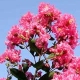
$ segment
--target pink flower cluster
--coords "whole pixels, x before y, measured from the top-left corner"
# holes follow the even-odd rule
[[[15,26],[13,26],[11,30],[9,32],[7,38],[6,44],[8,47],[9,48],[13,48],[16,46],[14,45],[24,44],[24,43],[29,41],[30,38],[35,38],[36,42],[36,46],[39,48],[44,48],[44,49],[46,48],[47,49],[49,39],[50,41],[51,32],[53,32],[53,33],[56,37],[58,42],[65,41],[73,48],[75,48],[77,46],[78,38],[78,33],[76,29],[76,25],[75,20],[73,16],[69,14],[61,14],[61,12],[53,6],[49,4],[43,3],[42,2],[39,6],[39,11],[37,15],[34,15],[29,12],[22,16],[19,22],[19,25]]]
[[[14,48],[14,45],[23,44],[23,43],[28,41],[29,39],[29,32],[28,32],[23,28],[18,27],[20,26],[13,26],[11,30],[9,32],[7,37],[8,41],[6,41],[6,46],[7,44],[8,48]]]
[[[80,58],[78,58],[74,57],[68,66],[68,70],[64,70],[61,74],[57,74],[55,73],[52,80],[65,80],[63,79],[68,80],[80,80]]]
[[[20,49],[24,49],[24,47],[26,48],[28,47],[30,51],[31,49],[30,40],[34,40],[34,47],[36,46],[41,52],[40,54],[42,55],[43,53],[46,54],[48,50],[49,53],[55,55],[51,58],[52,64],[52,68],[53,68],[57,69],[62,68],[61,70],[62,70],[60,74],[56,74],[58,73],[54,72],[53,79],[51,80],[80,80],[80,58],[75,58],[73,49],[74,50],[78,43],[78,33],[74,17],[72,15],[68,14],[63,14],[57,9],[53,6],[49,4],[45,3],[41,3],[39,6],[38,14],[34,15],[33,14],[29,12],[22,16],[20,20],[19,19],[19,24],[12,27],[10,31],[8,32],[7,39],[5,43],[7,46],[7,48],[5,52],[1,55],[0,56],[0,63],[2,63],[6,61],[6,60],[11,62],[12,63],[16,63],[20,61],[21,57],[20,58],[21,51],[16,49],[16,47],[20,47]],[[32,79],[33,75],[30,73],[26,73],[26,76],[30,79],[28,80]],[[49,43],[51,41],[53,41],[51,46]],[[32,49],[34,54],[34,52],[38,53],[36,51]],[[0,79],[1,80],[5,80],[4,78],[2,79]]]
[[[54,53],[54,57],[52,58],[53,60],[53,64],[51,65],[55,65],[53,67],[57,68],[67,66],[70,62],[74,55],[73,49],[72,49],[70,45],[69,46],[66,42],[62,43],[61,41],[61,43],[56,45],[56,47],[49,48],[51,49],[49,50],[53,55]]]
[[[68,67],[75,70],[75,74],[76,73],[80,75],[80,57],[74,57]]]
[[[54,24],[51,29],[52,29],[52,31],[55,35],[58,41],[64,41],[68,42],[68,43],[73,49],[77,46],[78,38],[79,38],[78,35],[78,31],[76,29],[76,25],[75,20],[73,16],[69,14],[61,14],[56,23],[54,23]]]
[[[47,34],[42,35],[44,34],[40,34],[40,37],[36,39],[36,44],[35,45],[39,48],[41,49],[42,47],[45,51],[47,49],[48,43],[49,38],[50,40],[50,36],[51,35]],[[45,39],[44,40],[44,38],[45,38]]]
[[[20,55],[21,51],[19,50],[11,49],[7,49],[4,53],[4,55],[3,53],[1,57],[0,55],[0,63],[5,62],[3,61],[7,60],[13,63],[21,61],[20,60]]]
[[[58,75],[54,74],[53,79],[51,80],[80,80],[80,75],[75,73],[73,69],[69,69],[69,70]]]
[[[57,17],[62,13],[60,11],[53,6],[49,4],[41,3],[39,6],[39,16],[38,14],[40,21],[40,23],[45,27],[49,26],[49,24],[52,24],[50,23],[57,19]]]
[[[19,25],[15,26],[13,26],[11,30],[9,32],[7,38],[6,44],[8,47],[9,48],[14,48],[16,44],[17,45],[20,44],[24,44],[24,42],[28,42],[30,38],[35,37],[33,36],[37,35],[36,40],[36,46],[39,48],[43,48],[40,46],[44,46],[42,47],[47,48],[46,46],[48,45],[48,40],[50,39],[50,35],[47,31],[49,28],[50,30],[51,24],[52,22],[57,19],[57,18],[60,14],[60,11],[55,8],[55,7],[50,5],[50,4],[41,3],[39,7],[39,14],[34,16],[34,15],[29,12],[22,16],[19,22]],[[45,37],[45,41],[44,39]]]

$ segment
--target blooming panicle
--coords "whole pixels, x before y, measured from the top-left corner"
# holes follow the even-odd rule
[[[51,5],[47,3],[41,3],[39,6],[39,14],[41,14],[46,15],[44,14],[48,15],[45,17],[51,16],[55,19],[57,17],[62,13],[52,5]]]
[[[72,61],[71,62],[68,67],[75,70],[75,74],[76,73],[80,75],[80,57],[73,57]]]
[[[38,15],[40,24],[44,25],[44,27],[50,27],[53,21],[57,19],[57,17],[62,13],[60,11],[53,6],[49,4],[45,3],[41,3],[39,6],[39,14]]]
[[[52,58],[53,62],[53,64],[56,66],[53,66],[57,68],[58,67],[59,69],[60,66],[64,66],[69,64],[74,55],[73,49],[69,46],[71,45],[68,45],[65,41],[64,43],[60,42],[62,43],[56,45],[56,49],[55,47],[50,48],[50,50],[48,51],[52,52],[50,53],[55,55],[56,56]]]
[[[1,56],[0,54],[0,63],[7,61],[11,62],[12,66],[9,67],[12,67],[13,65],[13,63],[17,63],[20,62],[21,58],[20,53],[21,55],[21,51],[19,49],[18,51],[16,47],[17,45],[20,49],[24,49],[27,48],[29,52],[30,49],[30,53],[33,55],[35,63],[32,63],[30,60],[26,59],[22,60],[22,63],[17,65],[19,70],[21,70],[23,72],[20,74],[24,73],[27,79],[30,80],[37,79],[37,78],[41,79],[45,78],[46,75],[42,75],[42,72],[38,70],[41,69],[44,71],[46,71],[46,74],[51,78],[52,72],[53,70],[53,79],[51,80],[80,80],[80,58],[74,57],[74,51],[73,51],[76,46],[77,46],[79,37],[78,34],[77,27],[75,19],[72,15],[68,14],[63,14],[56,8],[54,6],[47,3],[41,3],[39,6],[38,14],[36,15],[34,15],[30,12],[28,12],[24,15],[21,18],[18,25],[14,25],[8,33],[6,42],[4,43],[7,45],[7,49],[5,51]],[[30,72],[27,72],[29,67],[31,67],[32,65],[35,69],[36,67],[36,71],[34,75]],[[48,62],[48,61],[52,61],[52,63],[50,66]],[[6,80],[6,78],[1,78],[0,80]],[[52,42],[52,45],[49,45],[49,41]],[[46,58],[46,54],[50,54],[49,53],[51,54],[47,57]],[[36,57],[36,54],[39,53],[38,57]],[[39,60],[36,60],[36,58],[39,58]],[[38,67],[38,64],[40,65],[42,66]],[[48,72],[50,72],[49,76],[48,73]],[[42,54],[44,53],[45,55]],[[52,35],[53,34],[55,35]],[[37,69],[38,68],[40,69]],[[16,75],[17,77],[17,74]]]
[[[40,33],[39,38],[36,39],[36,44],[35,45],[40,49],[47,50],[48,42],[49,38],[50,40],[50,35],[46,33],[45,34],[41,34]]]
[[[46,31],[44,27],[36,22],[32,22],[30,25],[30,35],[39,35],[40,33],[44,33],[42,34],[46,33]]]
[[[76,72],[72,69],[68,69],[68,70],[59,74],[56,74],[56,72],[53,76],[53,79],[51,80],[80,80],[80,75],[75,73]]]
[[[20,55],[21,51],[20,50],[10,49],[6,49],[6,51],[4,53],[4,58],[9,61],[13,63],[21,61],[20,60]]]
[[[31,23],[34,16],[31,12],[27,12],[26,14],[22,16],[19,22],[20,25],[26,29],[28,29],[30,24]]]
[[[9,41],[13,44],[17,44],[21,43],[21,38],[19,37],[20,33],[19,35],[20,31],[20,28],[17,26],[13,26],[9,32],[8,31],[7,40]]]
[[[68,42],[69,46],[70,44],[73,49],[77,46],[78,40],[78,32],[76,28],[77,28],[76,25],[76,23],[74,22],[76,22],[73,16],[69,14],[61,14],[57,21],[51,28],[52,32],[54,33],[58,41],[64,41]]]
[[[28,41],[30,36],[29,33],[30,33],[29,30],[25,30],[24,28],[20,28],[19,26],[13,26],[11,30],[9,31],[6,42],[6,45],[11,48],[14,48],[14,45],[23,44],[23,43]]]

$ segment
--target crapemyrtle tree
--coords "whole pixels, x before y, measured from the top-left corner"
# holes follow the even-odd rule
[[[13,76],[17,78],[17,80],[80,80],[80,57],[76,57],[74,54],[74,50],[78,45],[78,41],[79,37],[76,24],[75,18],[70,14],[64,14],[60,11],[54,6],[47,3],[40,3],[38,10],[38,13],[35,15],[30,12],[28,12],[21,17],[18,24],[14,25],[8,33],[5,43],[7,47],[3,54],[1,55],[0,56],[0,63],[6,63],[7,71],[7,77],[5,78],[0,78],[0,80],[11,80]],[[30,59],[30,55],[28,59],[26,58],[22,59],[22,57],[23,55],[21,51],[24,49],[28,51],[27,52],[26,55],[31,54],[32,58],[33,56],[34,61],[31,61]],[[32,72],[28,70],[32,67]],[[33,70],[35,70],[34,74],[33,71]]]

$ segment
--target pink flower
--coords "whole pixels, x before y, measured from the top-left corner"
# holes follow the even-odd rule
[[[21,17],[20,21],[19,21],[21,26],[25,28],[25,29],[29,28],[29,25],[32,21],[33,17],[34,17],[32,13],[29,12],[27,13]]]
[[[45,3],[41,3],[39,6],[39,14],[38,15],[40,24],[44,25],[44,27],[47,27],[51,25],[52,21],[56,20],[58,16],[59,16],[61,12],[53,6],[49,4]]]
[[[41,32],[42,34],[46,33],[46,31],[44,27],[44,26],[41,25],[34,21],[34,23],[33,21],[30,25],[30,29],[29,27],[30,31],[30,35],[39,35]]]
[[[40,49],[47,50],[48,42],[49,38],[50,40],[50,35],[46,33],[47,34],[40,34],[39,38],[36,39],[36,44],[35,45]]]
[[[22,44],[25,42],[27,42],[29,40],[30,34],[29,36],[30,33],[28,29],[26,31],[25,29],[18,26],[13,26],[11,30],[9,32],[7,38],[6,44],[9,48],[13,49],[11,48],[14,48],[15,45]]]
[[[0,80],[8,80],[5,78],[0,78]]]
[[[21,61],[20,60],[20,55],[21,51],[19,50],[12,49],[11,51],[11,49],[7,49],[4,53],[5,59],[8,60],[13,63]]]
[[[20,33],[19,35],[20,31],[20,28],[17,26],[13,26],[11,30],[9,32],[7,37],[8,41],[9,41],[13,44],[18,44],[22,42],[21,38],[19,37]]]
[[[64,41],[68,42],[68,43],[73,49],[77,46],[78,40],[78,33],[76,29],[76,25],[75,20],[73,16],[69,14],[63,14],[65,15],[60,15],[60,16],[57,21],[58,22],[54,23],[52,27],[51,26],[52,31],[55,35],[58,41]]]
[[[70,64],[69,63],[69,68],[70,68],[74,69],[76,73],[80,75],[80,57],[73,57],[73,58]]]
[[[6,62],[5,61],[5,57],[3,53],[1,56],[0,54],[0,63]]]
[[[6,40],[5,43],[7,45],[7,49],[10,49],[8,48],[13,49],[15,48],[15,44],[13,42]]]
[[[70,69],[66,71],[59,74],[55,74],[53,75],[53,79],[51,80],[80,80],[80,75],[75,73],[73,69]]]
[[[45,3],[41,3],[39,6],[39,14],[46,14],[48,16],[46,17],[51,16],[54,18],[56,18],[58,15],[59,17],[59,15],[61,12],[53,6],[49,4]]]
[[[62,41],[59,45],[58,43],[56,47],[49,48],[51,49],[48,51],[52,52],[50,53],[56,55],[52,58],[54,67],[58,68],[62,66],[63,68],[63,66],[67,66],[70,62],[74,54],[74,53],[71,47],[70,48],[70,44],[69,46],[66,42],[62,43]]]

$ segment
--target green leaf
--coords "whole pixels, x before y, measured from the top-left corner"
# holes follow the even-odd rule
[[[55,55],[56,54],[52,53],[46,58],[49,59],[53,59],[51,58],[55,57]]]
[[[22,64],[22,65],[24,73],[29,69],[28,65],[25,63]]]
[[[17,78],[19,79],[17,80],[28,80],[23,72],[17,69],[13,68],[10,69],[11,74]]]
[[[42,77],[41,76],[39,80],[51,80],[49,77],[49,73],[44,74]]]
[[[51,67],[48,67],[44,65],[43,64],[42,70],[46,71],[44,72],[49,72],[50,68]]]
[[[35,64],[33,64],[33,68],[34,67],[39,70],[40,69],[42,69],[43,65],[43,60],[40,61]]]
[[[34,56],[34,53],[35,51],[38,56],[40,52],[40,49],[37,48],[35,44],[35,40],[34,39],[30,39],[29,42],[30,49],[30,53]]]
[[[51,80],[53,76],[54,72],[52,71],[50,72],[48,72],[41,77],[40,78],[39,80]]]
[[[45,71],[45,72],[49,72],[50,68],[44,65],[43,60],[40,61],[35,64],[33,64],[33,68],[34,66],[37,70],[41,69]]]
[[[52,78],[54,73],[52,70],[49,74],[49,77]]]

